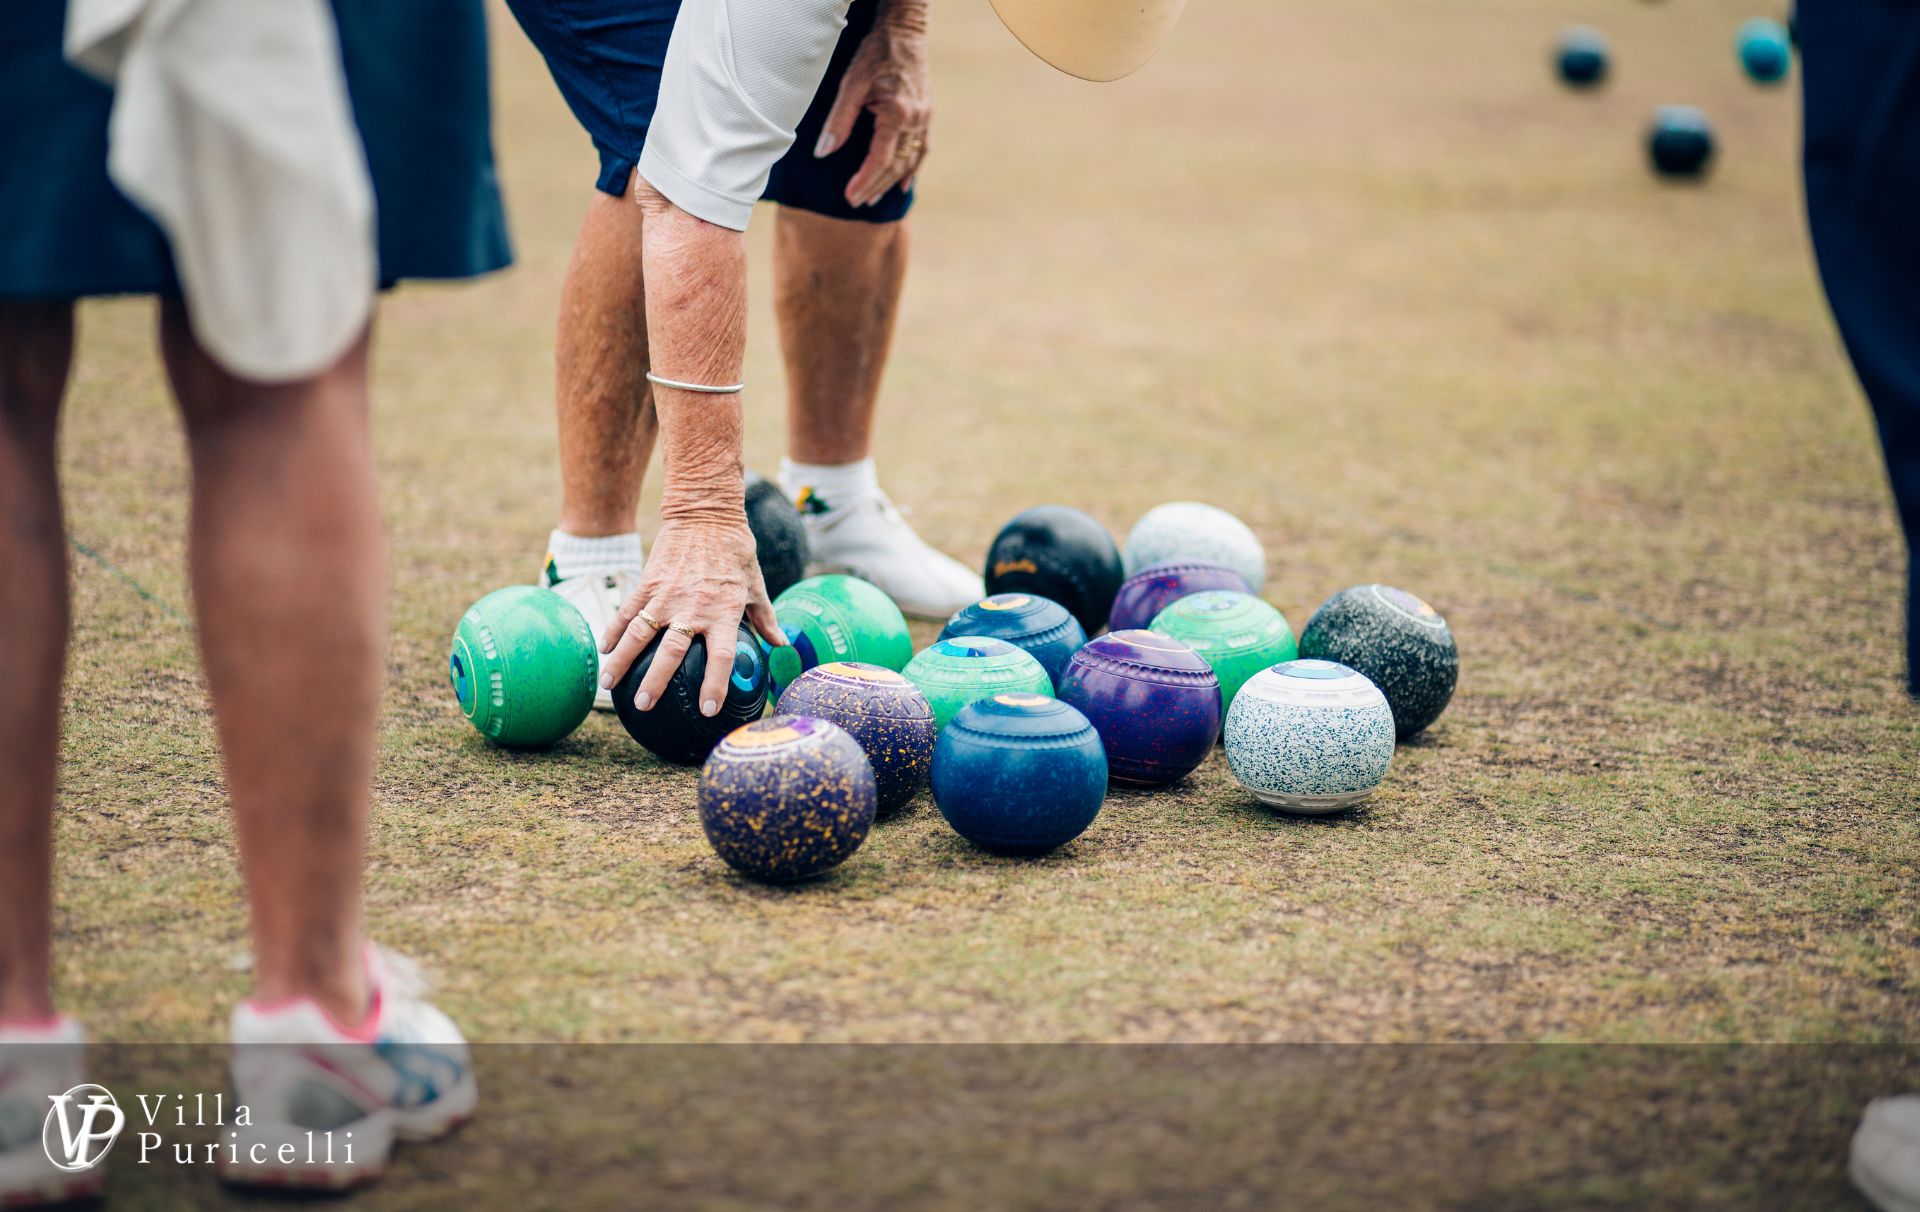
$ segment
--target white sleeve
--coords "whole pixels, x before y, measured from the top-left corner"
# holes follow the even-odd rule
[[[665,58],[657,106],[638,167],[639,175],[677,207],[716,225],[743,231],[775,165],[792,144],[795,131],[818,90],[846,20],[850,0],[684,0]]]

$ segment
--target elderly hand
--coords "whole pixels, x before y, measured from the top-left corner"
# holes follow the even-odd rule
[[[892,0],[861,44],[843,78],[814,155],[823,158],[846,144],[862,109],[873,113],[876,125],[867,158],[846,186],[845,196],[853,207],[872,206],[903,181],[910,184],[926,156],[932,111],[926,38],[926,8],[923,0]]]
[[[732,672],[739,624],[744,614],[753,628],[773,646],[785,646],[757,563],[755,541],[743,515],[736,521],[718,517],[665,521],[657,533],[640,585],[610,624],[600,641],[605,660],[603,685],[612,689],[661,630],[667,632],[634,700],[643,712],[657,703],[696,635],[704,640],[708,658],[699,698],[701,714],[711,717],[719,711]]]

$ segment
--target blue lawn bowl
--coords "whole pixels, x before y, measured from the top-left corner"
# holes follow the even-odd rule
[[[1108,782],[1107,758],[1099,735],[1082,712],[1060,701],[1036,694],[1000,694],[965,707],[940,734],[933,761],[932,786],[936,805],[952,827],[972,844],[1004,856],[1045,854],[1081,835],[1095,819],[1103,803]]]
[[[1088,641],[1084,628],[1064,606],[1039,595],[1012,593],[997,594],[962,608],[950,618],[937,639],[970,636],[998,639],[1025,650],[1039,662],[1057,688],[1074,653]]]
[[[1788,29],[1781,22],[1766,18],[1756,18],[1741,24],[1736,37],[1736,50],[1743,69],[1754,82],[1764,85],[1776,85],[1785,80],[1791,69],[1793,54],[1793,42]]]
[[[1568,29],[1562,34],[1556,49],[1556,65],[1560,78],[1568,87],[1576,89],[1593,89],[1605,83],[1609,68],[1608,46],[1604,35],[1591,27],[1577,26]]]
[[[1676,181],[1698,181],[1708,173],[1716,151],[1716,140],[1711,124],[1703,111],[1693,106],[1669,105],[1658,109],[1648,135],[1648,153],[1655,171],[1663,178]]]

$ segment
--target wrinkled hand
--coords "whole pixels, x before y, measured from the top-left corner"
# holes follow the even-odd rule
[[[911,183],[927,153],[932,110],[924,13],[921,6],[898,5],[865,36],[842,80],[814,154],[821,158],[846,144],[863,109],[875,115],[874,135],[866,159],[845,188],[845,198],[855,207],[871,206],[902,182]]]
[[[718,713],[731,674],[742,615],[774,647],[788,643],[778,627],[757,561],[754,537],[743,518],[736,523],[729,520],[669,520],[658,532],[640,584],[601,637],[601,650],[606,656],[602,684],[613,688],[662,629],[666,633],[634,700],[643,712],[657,703],[690,647],[693,638],[668,626],[679,623],[703,638],[708,658],[698,700],[704,716]],[[643,612],[658,624],[658,630],[641,618]]]

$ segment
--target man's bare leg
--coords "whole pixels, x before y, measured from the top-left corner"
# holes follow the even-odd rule
[[[588,208],[564,282],[556,350],[556,401],[562,481],[562,503],[558,525],[549,537],[544,581],[578,607],[596,636],[610,623],[621,604],[639,583],[645,555],[635,518],[644,475],[659,430],[654,399],[645,376],[649,358],[642,265],[642,209],[631,196],[616,198],[596,191]],[[596,708],[612,710],[611,693],[596,691]]]
[[[630,197],[615,198],[596,191],[588,208],[564,282],[556,353],[558,422],[562,481],[561,530],[584,537],[604,537],[633,531],[644,472],[657,436],[657,420],[646,374],[648,355],[641,253],[642,210]]]
[[[777,310],[788,381],[789,454],[781,475],[783,487],[803,505],[817,571],[853,572],[882,587],[910,614],[941,620],[982,593],[979,575],[920,542],[880,490],[871,455],[876,407],[892,341],[908,259],[909,237],[907,222],[876,224],[828,217],[783,207],[776,227],[774,272]]]
[[[798,464],[847,465],[869,457],[877,402],[889,354],[908,261],[908,222],[877,224],[831,218],[783,207],[776,224],[774,270],[777,313],[788,383],[788,456]]]
[[[252,910],[257,994],[262,1003],[309,997],[341,1023],[359,1023],[370,1003],[362,952],[361,884],[384,650],[386,557],[371,447],[365,338],[327,372],[292,384],[243,382],[224,371],[194,341],[179,302],[162,304],[161,341],[167,369],[185,419],[193,471],[191,549],[192,580],[201,640]]]
[[[53,1013],[50,983],[52,828],[61,690],[69,622],[67,550],[55,462],[58,415],[70,368],[74,328],[71,303],[0,303],[0,569],[0,621],[0,771],[0,1023],[50,1019]]]

